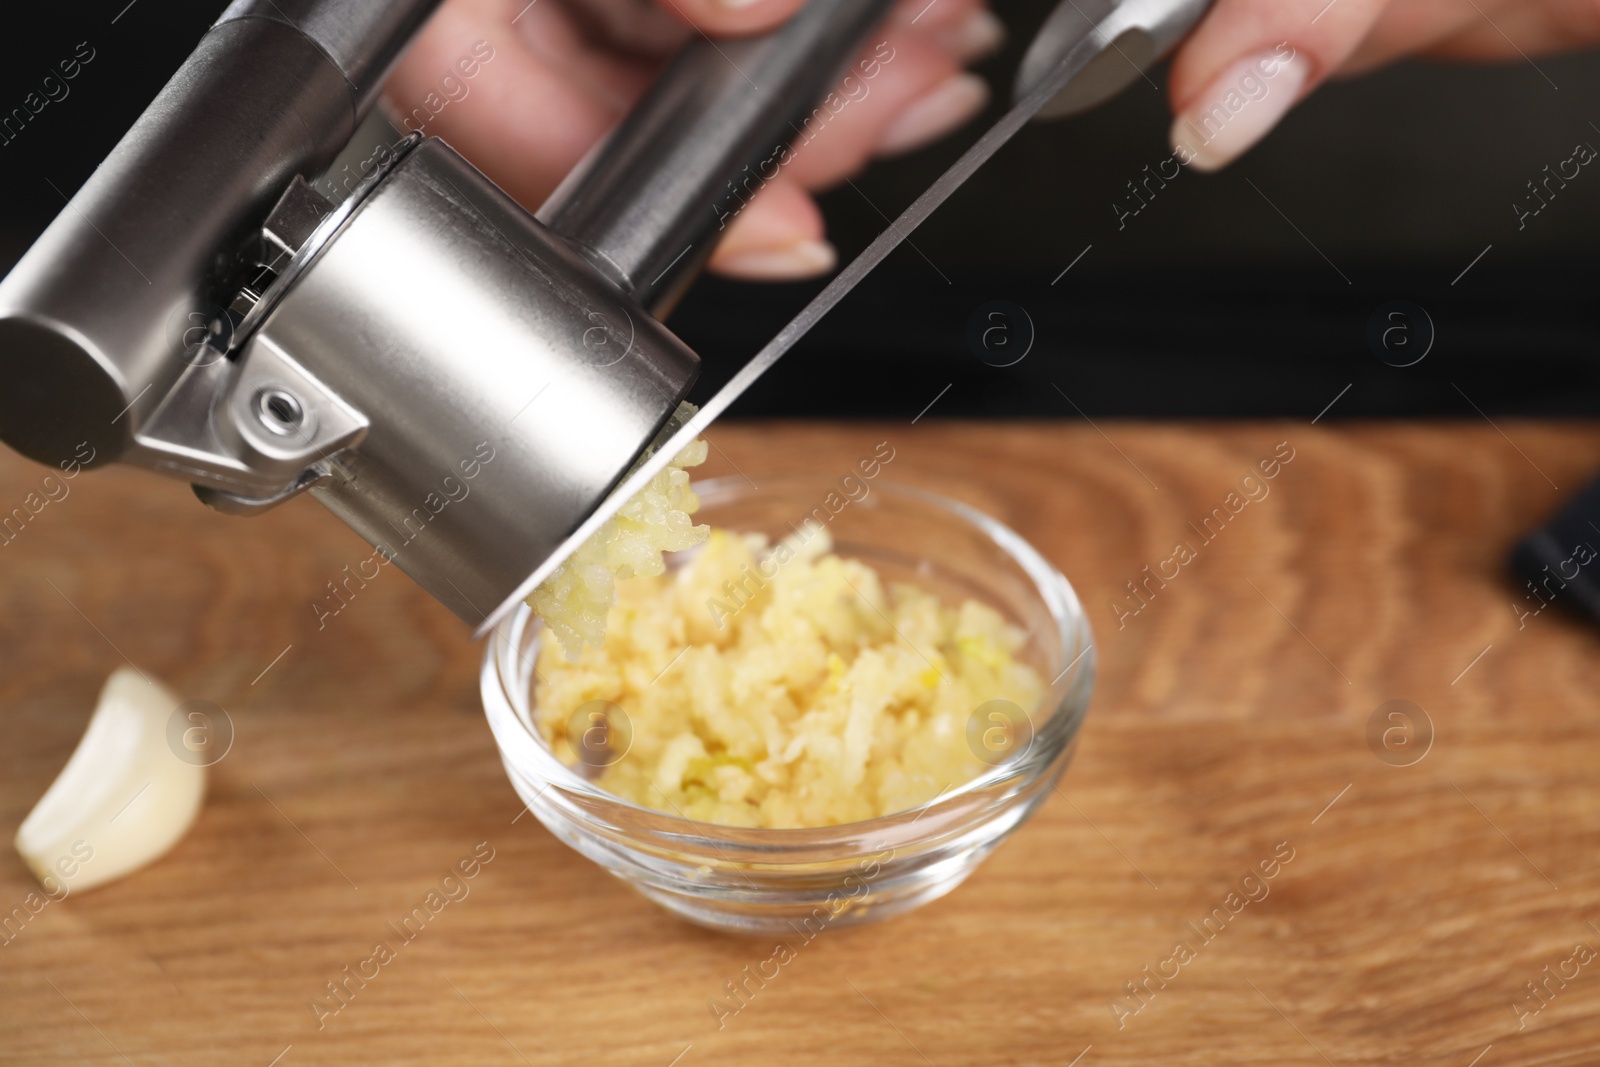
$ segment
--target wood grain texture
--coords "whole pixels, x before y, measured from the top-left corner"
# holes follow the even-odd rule
[[[1529,424],[1398,426],[1056,424],[920,425],[719,426],[710,467],[723,472],[839,471],[884,439],[898,452],[883,477],[938,489],[984,508],[1028,536],[1079,588],[1099,634],[1101,675],[1078,757],[1057,795],[956,893],[904,919],[817,936],[719,1030],[707,1002],[773,949],[677,923],[522,818],[479,709],[476,648],[458,622],[389,569],[320,631],[310,602],[370,549],[309,500],[250,521],[209,514],[181,487],[132,470],[83,475],[0,550],[0,707],[5,717],[0,823],[9,836],[76,744],[101,681],[125,656],[185,694],[224,705],[238,730],[194,829],[164,860],[120,883],[50,904],[0,947],[0,1064],[165,1064],[761,1064],[1050,1065],[1219,1064],[1589,1065],[1600,1061],[1600,959],[1582,967],[1521,1030],[1512,1006],[1581,942],[1600,950],[1600,636],[1549,610],[1519,627],[1503,553],[1600,465],[1600,426]],[[311,1003],[482,841],[495,853],[475,880],[320,1028]],[[1437,740],[1418,764],[1389,767],[1367,747],[1367,718],[1389,699],[1414,700],[1432,719]],[[1295,458],[1207,544],[1189,531],[1283,441]],[[1283,841],[1295,857],[1208,942],[1191,930]],[[1197,556],[1119,628],[1113,601],[1187,538]],[[1110,1006],[1184,939],[1195,955],[1133,1015]],[[9,455],[0,460],[0,506],[20,502],[47,471]],[[20,860],[0,855],[0,905],[10,910],[34,887]]]

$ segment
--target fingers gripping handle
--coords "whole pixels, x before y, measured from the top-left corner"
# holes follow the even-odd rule
[[[687,45],[621,125],[570,176],[539,211],[538,219],[579,247],[602,270],[649,309],[669,305],[709,255],[716,238],[748,198],[780,170],[790,146],[816,125],[819,106],[892,6],[891,0],[813,0],[780,29],[761,37],[713,41],[704,37]]]

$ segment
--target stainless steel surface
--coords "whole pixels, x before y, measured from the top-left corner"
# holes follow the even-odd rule
[[[201,501],[233,514],[256,514],[318,483],[328,475],[327,458],[340,449],[358,444],[368,424],[364,418],[289,355],[273,345],[263,345],[255,359],[239,358],[257,329],[390,170],[422,140],[419,134],[403,139],[381,165],[336,208],[296,177],[264,220],[257,259],[272,265],[251,284],[266,283],[262,292],[244,288],[230,305],[240,317],[236,326],[185,351],[188,366],[135,439],[141,453],[161,457],[157,469],[190,479]],[[299,416],[292,426],[262,419],[267,410],[254,402],[271,394],[296,407]]]
[[[255,237],[262,218],[296,171],[331,157],[351,131],[352,113],[344,78],[312,44],[286,26],[249,20],[213,30],[0,286],[0,433],[11,446],[39,461],[54,464],[86,438],[94,444],[98,459],[158,463],[158,457],[134,455],[134,436],[186,368],[183,337],[229,297],[217,267]]]
[[[230,301],[241,280],[234,271],[258,237],[262,219],[296,174],[311,175],[331,160],[350,135],[371,87],[434,3],[324,2],[314,4],[272,0],[299,13],[317,41],[277,18],[243,17],[238,4],[201,41],[188,60],[0,286],[0,436],[20,452],[50,465],[70,456],[80,440],[94,444],[97,464],[121,459],[187,477],[197,458],[188,446],[166,449],[158,437],[140,442],[138,435],[197,356],[192,340]],[[331,31],[335,24],[370,35],[361,43]],[[226,471],[228,457],[213,457],[215,468]]]
[[[247,497],[199,485],[192,486],[197,498],[212,509],[228,515],[247,517],[261,514],[315,486],[322,484],[332,478],[332,463],[320,462],[305,470],[298,479],[276,493],[261,497]]]
[[[430,138],[401,158],[289,283],[238,356],[241,375],[227,387],[224,408],[249,447],[265,456],[270,445],[303,449],[297,434],[275,434],[263,422],[261,390],[279,388],[305,403],[296,371],[319,382],[366,423],[358,445],[318,459],[307,478],[330,472],[311,493],[454,612],[475,625],[507,599],[604,497],[676,408],[699,367],[693,353],[560,239],[551,234],[443,142]],[[320,437],[331,430],[325,425],[305,428]]]
[[[439,141],[424,142],[378,179],[365,200],[349,202],[319,225],[284,276],[240,324],[247,343],[226,409],[260,462],[272,458],[248,432],[263,395],[242,385],[262,353],[293,360],[327,395],[312,391],[309,408],[339,397],[365,425],[357,448],[326,454],[270,499],[281,500],[303,485],[460,617],[478,624],[513,595],[617,483],[677,407],[698,370],[697,358],[642,308],[699,264],[677,240],[709,246],[724,185],[782,149],[889,6],[889,0],[816,0],[779,32],[760,39],[688,46],[589,166],[552,201],[547,231]],[[247,496],[207,494],[207,499],[237,511],[254,506]],[[464,494],[458,503],[439,493],[447,480]],[[752,93],[744,66],[765,82]]]
[[[476,634],[482,637],[511,612],[558,565],[648,483],[684,447],[695,439],[809,330],[980,167],[1094,61],[1111,38],[1105,38],[1100,48],[1070,48],[1058,54],[1055,65],[1034,81],[1023,97],[841,272],[676,433],[624,480],[561,546],[485,619]]]
[[[1179,35],[1204,7],[1200,0],[1099,0],[1099,18],[1054,16],[1034,49],[1024,98],[635,473],[624,476],[672,415],[698,372],[697,357],[644,310],[671,301],[747,198],[786,163],[785,151],[892,0],[817,0],[768,38],[690,45],[631,116],[542,210],[545,228],[439,140],[408,139],[355,195],[334,209],[301,182],[334,157],[407,41],[437,1],[239,0],[0,289],[0,433],[18,449],[49,464],[91,441],[102,458],[143,464],[194,481],[203,500],[223,510],[251,514],[308,490],[481,634],[501,618],[754,381],[1031,116],[1114,83],[1103,56],[1115,51],[1133,71],[1148,57],[1123,53],[1144,32],[1152,48]]]
[[[262,227],[262,234],[266,247],[263,253],[272,260],[267,264],[277,270],[277,264],[285,262],[303,247],[318,227],[334,211],[334,206],[317,192],[298,174],[269,214]]]
[[[773,177],[790,142],[827,121],[826,112],[811,118],[848,68],[869,33],[891,9],[893,0],[813,0],[779,30],[761,37],[716,41],[700,39],[685,47],[617,130],[572,174],[538,212],[539,219],[580,246],[593,261],[644,306],[654,309],[671,302],[714,247],[717,235],[746,198]]]
[[[368,424],[365,416],[340,398],[289,354],[268,344],[253,361],[231,361],[220,357],[189,367],[167,395],[138,440],[145,451],[160,449],[161,469],[206,488],[246,498],[282,497],[282,489],[300,481],[305,470],[338,450],[359,444]],[[252,398],[264,391],[287,393],[303,415],[289,433],[265,423]]]
[[[1074,64],[1078,70],[1036,116],[1042,120],[1063,118],[1089,110],[1124,90],[1182,40],[1209,8],[1210,0],[1062,0],[1038,31],[1016,75],[1014,95],[1019,101],[1063,62]]]
[[[323,250],[341,231],[363,202],[408,153],[423,141],[421,133],[412,133],[399,139],[365,178],[335,207],[298,178],[290,185],[263,225],[263,259],[270,255],[276,262],[264,290],[246,301],[248,306],[224,347],[231,356],[241,350],[286,293],[290,291]],[[322,214],[313,226],[285,225],[280,236],[271,232],[279,212],[295,215]],[[288,254],[287,263],[276,247],[281,243]]]
[[[6,368],[38,411],[0,399],[0,426],[13,444],[47,463],[88,436],[102,455],[190,479],[204,502],[228,512],[254,514],[308,489],[457,614],[477,624],[546,561],[625,473],[679,405],[699,361],[628,294],[661,295],[671,278],[687,279],[699,258],[664,249],[679,237],[711,247],[707,234],[734,212],[712,210],[740,176],[780,150],[890,1],[819,0],[772,37],[687,50],[567,201],[566,240],[546,230],[441,142],[406,141],[356,194],[334,209],[303,181],[337,154],[386,71],[434,4],[242,0],[232,5],[158,100],[0,291],[0,339],[13,341]],[[765,82],[754,93],[740,60]]]
[[[322,49],[349,83],[354,109],[363,114],[377,96],[389,71],[441,0],[244,0],[234,0],[219,19],[219,24],[242,19],[262,19],[289,24]]]

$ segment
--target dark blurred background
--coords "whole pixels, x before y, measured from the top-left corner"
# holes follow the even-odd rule
[[[1119,228],[1117,203],[1131,206],[1127,185],[1170,156],[1166,96],[1143,81],[1094,114],[1025,130],[838,308],[736,410],[743,414],[915,417],[937,397],[927,416],[1315,416],[1336,399],[1325,419],[1380,416],[1593,415],[1600,413],[1600,249],[1600,170],[1587,168],[1520,232],[1513,204],[1528,196],[1527,185],[1583,142],[1600,147],[1600,52],[1494,66],[1405,65],[1321,89],[1245,160],[1219,176],[1184,172]],[[8,269],[160,88],[225,4],[215,0],[114,0],[63,7],[33,5],[26,33],[13,20],[0,44],[0,112],[16,105],[84,41],[95,53],[63,98],[0,148],[0,269]],[[989,113],[947,143],[883,165],[824,197],[832,238],[846,259],[861,249],[1000,113],[1021,49],[1050,6],[1049,0],[997,4],[1013,35],[1005,51],[978,69],[999,91]],[[700,392],[709,392],[767,339],[821,286],[756,286],[705,278],[676,311],[670,324],[708,360]],[[1002,325],[1022,360],[1006,368],[993,348],[985,361],[968,336],[973,321]],[[1413,347],[1386,351],[1368,341],[1372,320],[1401,324]],[[1396,368],[1423,348],[1434,333],[1426,359]],[[1394,301],[1405,301],[1402,320],[1386,318]]]

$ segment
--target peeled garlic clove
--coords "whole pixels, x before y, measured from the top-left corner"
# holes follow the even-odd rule
[[[149,681],[133,667],[119,667],[107,680],[86,731],[67,764],[18,829],[13,846],[49,891],[61,885],[80,891],[119,878],[159,857],[182,837],[196,817],[204,792],[206,768],[180,758],[168,743],[168,721],[181,703],[168,689]]]

